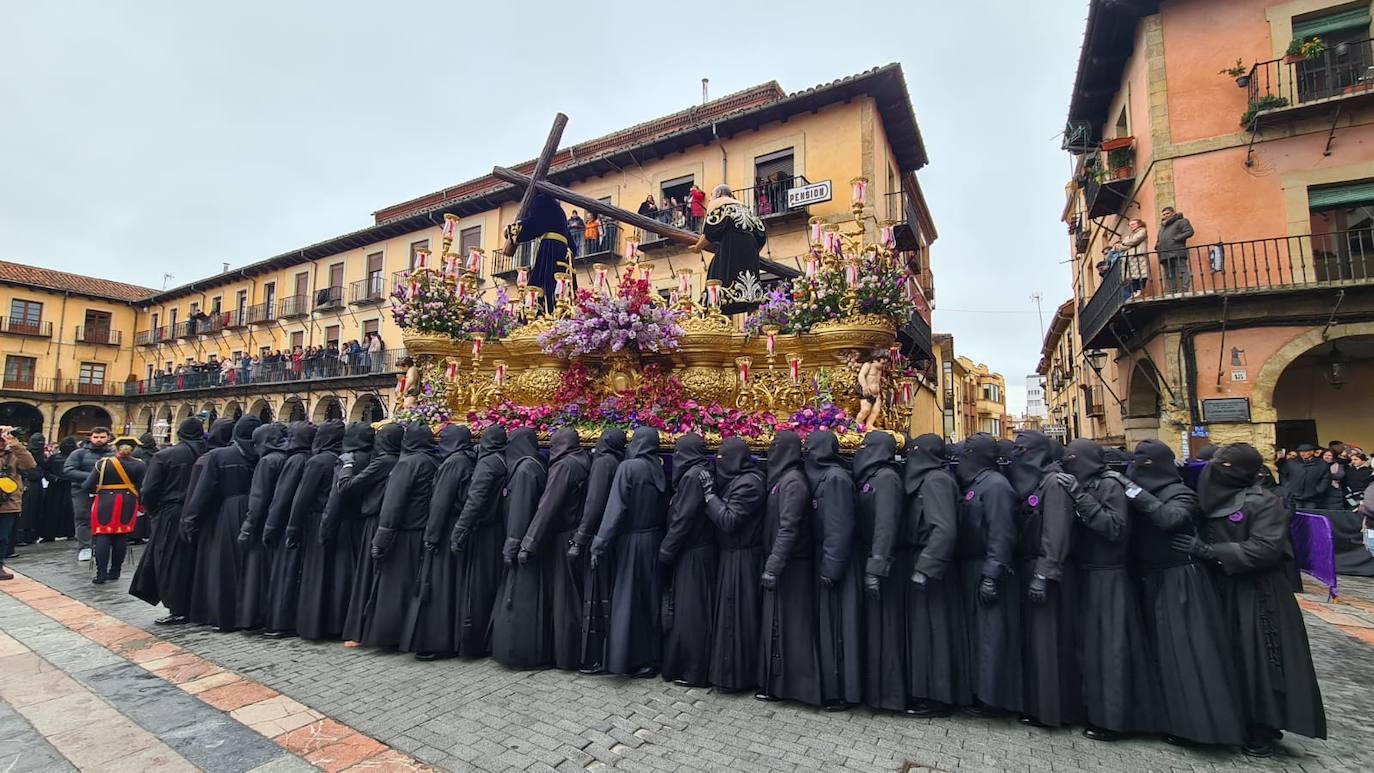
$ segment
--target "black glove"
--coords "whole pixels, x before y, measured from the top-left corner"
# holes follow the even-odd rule
[[[270,527],[265,527],[261,538],[265,547],[274,547],[278,542],[280,534],[278,530]]]
[[[300,546],[299,535],[288,530],[285,540],[285,546],[289,549],[294,549]]]
[[[1049,580],[1043,576],[1035,575],[1029,584],[1027,593],[1030,601],[1035,604],[1040,605],[1045,604],[1048,599],[1048,590]]]
[[[380,546],[373,544],[370,549],[370,554],[373,559],[379,561],[384,558],[385,552]]]
[[[1171,548],[1199,559],[1211,561],[1216,560],[1216,554],[1214,548],[1206,542],[1191,534],[1175,534],[1170,539]]]
[[[979,601],[984,605],[992,605],[998,602],[999,592],[996,582],[993,578],[987,577],[982,577],[978,590]]]
[[[877,575],[869,574],[864,574],[863,587],[865,594],[874,600],[880,599],[880,579]]]
[[[463,552],[468,534],[467,531],[455,527],[452,533],[450,544],[450,549],[452,553],[457,554]]]
[[[238,535],[236,540],[238,545],[242,548],[246,548],[251,540],[251,535],[246,532],[240,532]]]
[[[1055,480],[1068,491],[1072,494],[1077,492],[1080,484],[1074,475],[1064,472],[1055,473]]]
[[[1131,505],[1135,507],[1141,512],[1147,514],[1153,513],[1161,508],[1163,503],[1154,494],[1141,488],[1134,496],[1129,499]]]
[[[714,480],[713,475],[707,470],[703,469],[697,471],[697,476],[703,491],[704,496],[709,498],[714,495]]]
[[[435,552],[438,548],[438,544],[433,542],[427,541],[423,543],[423,548],[425,552]]]
[[[571,542],[567,551],[567,557],[571,559],[579,559],[582,555],[583,547],[575,542]]]
[[[524,567],[528,564],[530,557],[530,551],[521,549],[518,553],[517,559],[520,566]]]
[[[761,576],[761,585],[763,589],[770,592],[776,590],[777,581],[777,577],[774,573],[765,571]]]
[[[910,579],[917,591],[923,591],[927,590],[928,584],[928,577],[922,572],[918,570],[914,571]]]
[[[594,569],[598,568],[600,561],[600,557],[598,553],[592,552],[590,559],[590,566]]]
[[[835,583],[834,579],[823,574],[819,576],[819,582],[822,587],[828,589],[833,588]]]
[[[503,552],[502,557],[504,566],[509,569],[515,562],[516,556],[512,554]]]
[[[197,529],[194,525],[183,522],[180,526],[179,531],[179,537],[182,542],[186,543],[190,543],[194,541],[197,533]]]

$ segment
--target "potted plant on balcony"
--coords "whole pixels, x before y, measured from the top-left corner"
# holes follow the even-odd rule
[[[1133,146],[1134,140],[1132,135],[1127,137],[1122,137],[1105,140],[1101,143],[1101,150],[1108,152],[1125,149],[1128,149]]]
[[[1112,170],[1113,176],[1119,180],[1129,179],[1133,177],[1133,169],[1134,155],[1130,147],[1112,149],[1108,154],[1108,168]]]
[[[1238,87],[1244,88],[1248,86],[1251,80],[1250,71],[1243,63],[1242,59],[1237,58],[1235,65],[1221,70],[1219,74],[1225,75],[1234,79]]]
[[[1294,64],[1306,60],[1313,59],[1323,54],[1328,48],[1318,35],[1307,39],[1295,38],[1291,41],[1287,49],[1283,60],[1285,64]]]
[[[1240,120],[1241,125],[1248,129],[1252,127],[1259,113],[1289,106],[1289,101],[1284,97],[1273,94],[1267,94],[1253,101],[1243,114]]]

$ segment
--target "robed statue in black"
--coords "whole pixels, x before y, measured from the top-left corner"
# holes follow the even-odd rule
[[[864,578],[864,701],[873,709],[904,712],[908,707],[907,594],[914,553],[914,529],[906,527],[902,477],[896,458],[896,443],[893,435],[885,431],[869,431],[854,458],[856,511],[861,553],[865,557]]]
[[[522,427],[511,434],[505,452],[508,474],[501,492],[501,506],[506,535],[502,547],[503,575],[492,617],[492,657],[500,664],[514,668],[542,668],[552,663],[552,626],[551,585],[541,562],[530,562],[528,552],[524,564],[519,561],[520,543],[532,522],[547,480],[547,465],[539,452],[535,430]]]
[[[582,638],[582,597],[583,569],[581,562],[567,556],[567,549],[582,518],[591,461],[581,448],[576,428],[564,427],[553,434],[550,447],[547,482],[535,513],[521,541],[517,560],[521,567],[534,565],[540,568],[547,593],[550,597],[553,657],[555,667],[573,671],[581,666]]]
[[[725,289],[729,292],[746,274],[758,278],[761,251],[768,241],[763,223],[750,208],[734,198],[729,187],[722,184],[715,189],[712,200],[707,203],[702,235],[697,246],[715,253],[708,267],[707,280],[720,280]],[[757,304],[732,300],[724,305],[723,311],[728,314],[745,311]]]
[[[262,543],[271,559],[268,587],[268,613],[264,635],[270,638],[281,638],[295,633],[301,571],[301,552],[299,547],[289,547],[283,543],[283,535],[287,527],[294,496],[316,437],[317,427],[303,421],[293,423],[288,427],[287,454],[270,501],[266,506],[266,519],[262,527]]]
[[[237,538],[243,558],[243,568],[237,610],[237,627],[244,630],[255,630],[263,627],[268,619],[269,601],[268,591],[271,566],[270,554],[261,541],[261,530],[265,520],[265,513],[286,460],[286,428],[277,422],[259,426],[254,432],[253,441],[259,459],[254,470],[244,521]]]
[[[658,549],[664,534],[667,496],[667,479],[659,454],[660,439],[657,429],[640,425],[635,431],[612,483],[605,514],[591,546],[591,561],[597,565],[614,557],[614,577],[609,621],[607,670],[612,673],[644,677],[656,674],[660,656],[660,633],[659,622],[661,586],[656,570]]]
[[[491,617],[502,575],[502,546],[505,536],[502,514],[502,491],[508,472],[505,452],[507,437],[504,427],[495,425],[482,430],[476,462],[461,511],[450,535],[450,549],[457,557],[457,604],[454,615],[456,653],[463,657],[483,657],[491,651],[489,636]]]
[[[450,425],[441,430],[438,446],[442,460],[435,474],[432,495],[423,540],[422,575],[416,598],[411,606],[400,650],[416,654],[417,659],[427,660],[450,656],[457,651],[455,613],[457,605],[459,558],[450,551],[445,543],[452,531],[465,501],[476,458],[470,428],[462,425]]]
[[[569,281],[575,281],[575,275],[571,268],[571,240],[567,222],[567,216],[556,199],[539,191],[533,197],[526,217],[513,224],[507,238],[513,236],[516,242],[522,244],[531,242],[535,244],[533,261],[530,265],[529,284],[543,289],[545,306],[552,309],[556,296],[556,273],[567,271],[570,276]]]
[[[178,427],[176,444],[162,449],[149,461],[140,495],[141,503],[150,522],[151,538],[132,578],[129,593],[151,604],[162,603],[169,613],[156,621],[161,625],[186,622],[194,573],[194,545],[180,540],[180,519],[184,504],[189,495],[190,473],[197,460],[207,452],[203,425],[200,419],[191,417],[182,421]]]
[[[817,619],[822,701],[827,710],[842,710],[862,700],[862,661],[863,657],[861,583],[862,560],[855,530],[853,478],[849,466],[840,454],[838,440],[831,431],[816,431],[807,436],[804,446],[804,462],[810,490],[817,559]]]
[[[621,428],[612,427],[604,430],[592,452],[586,498],[580,522],[568,548],[567,555],[575,571],[581,566],[583,581],[581,670],[587,673],[601,673],[605,668],[611,592],[613,583],[612,562],[608,560],[592,567],[587,547],[598,532],[609,497],[614,476],[623,457],[627,442],[626,434]]]
[[[358,534],[357,551],[353,560],[352,586],[349,593],[348,607],[341,636],[345,642],[360,643],[366,625],[367,605],[375,578],[375,562],[372,556],[371,545],[377,529],[387,481],[399,459],[405,427],[393,421],[375,432],[373,451],[367,459],[365,465],[359,466],[357,457],[346,461],[335,477],[335,493],[340,499],[356,501],[361,525]]]
[[[236,613],[242,560],[237,540],[246,510],[257,453],[252,441],[253,432],[262,424],[257,417],[249,415],[238,420],[233,429],[233,440],[228,446],[208,452],[204,469],[191,494],[183,515],[183,529],[198,535],[195,577],[192,588],[190,620],[226,631],[235,630],[237,623]]]
[[[434,476],[439,465],[432,432],[428,424],[414,423],[405,428],[400,457],[387,480],[377,530],[372,540],[371,554],[376,564],[376,576],[365,616],[366,622],[361,643],[371,647],[396,648],[401,643],[410,605],[414,603],[423,549],[423,534],[428,518]]]
[[[718,569],[715,529],[706,513],[705,488],[700,473],[712,474],[712,458],[701,435],[689,432],[676,442],[672,465],[672,496],[669,504],[665,536],[658,550],[659,575],[665,585],[660,620],[663,637],[662,677],[684,686],[704,686],[708,684]]]
[[[333,555],[331,546],[321,539],[321,524],[346,430],[343,421],[334,419],[321,424],[314,440],[311,455],[303,467],[300,480],[294,493],[285,536],[287,548],[301,551],[301,576],[298,599],[296,629],[298,636],[308,640],[321,640],[335,638],[341,633],[346,602],[347,583],[337,588],[333,576]]]

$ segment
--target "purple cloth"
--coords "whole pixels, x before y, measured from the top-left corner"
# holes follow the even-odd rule
[[[1331,523],[1326,517],[1306,512],[1297,512],[1290,523],[1290,535],[1296,560],[1300,569],[1328,586],[1331,599],[1338,595],[1334,539]]]

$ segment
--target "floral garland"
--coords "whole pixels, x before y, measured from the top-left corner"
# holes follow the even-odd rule
[[[647,279],[635,279],[630,268],[621,279],[619,287],[613,295],[605,296],[585,290],[577,292],[575,311],[572,317],[555,322],[551,328],[540,335],[538,341],[544,353],[566,358],[602,352],[622,352],[657,353],[676,349],[683,332],[681,325],[683,312],[665,307],[658,302]]]
[[[490,341],[510,335],[517,325],[517,320],[508,307],[508,299],[504,288],[498,291],[495,303],[489,303],[481,299],[476,292],[460,296],[432,272],[421,272],[413,276],[413,281],[398,282],[391,295],[391,308],[393,320],[399,327],[425,333],[446,334],[460,341],[477,332],[485,334]],[[412,275],[404,275],[402,280],[410,280]]]
[[[393,421],[403,424],[412,423],[421,423],[433,426],[447,422],[450,418],[447,405],[445,390],[436,390],[434,380],[426,380],[423,385],[421,393],[413,406],[397,408],[393,416]]]
[[[828,267],[823,266],[812,275],[800,275],[781,288],[774,289],[756,311],[744,320],[744,331],[751,336],[760,336],[764,326],[777,326],[782,334],[806,333],[817,323],[845,317],[849,311],[848,289],[845,278],[846,265],[839,263]],[[875,252],[866,252],[858,258],[857,281],[854,287],[855,312],[859,314],[875,314],[889,317],[897,324],[903,324],[917,310],[910,284],[914,279],[907,271],[894,269]],[[819,255],[813,255],[813,259],[819,261]]]

